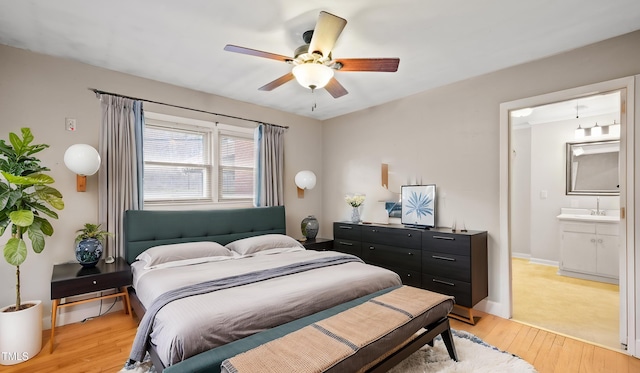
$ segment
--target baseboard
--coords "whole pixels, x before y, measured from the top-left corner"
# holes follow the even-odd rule
[[[558,274],[563,276],[576,278],[593,281],[612,284],[615,285],[619,285],[619,281],[618,279],[601,276],[594,275],[566,270],[559,269]]]
[[[529,259],[531,258],[531,254],[523,253],[512,252],[511,256],[514,258],[525,259]]]
[[[113,304],[113,299],[102,300],[102,309],[100,309],[100,300],[75,306],[70,306],[65,308],[59,309],[56,323],[56,327],[79,322],[84,320],[94,318],[109,313],[120,311],[124,309],[121,299],[117,298],[116,304]],[[49,314],[48,316],[42,318],[43,324],[43,330],[51,329],[51,318]],[[113,308],[109,309],[113,305]]]
[[[559,263],[558,261],[554,261],[536,258],[529,258],[529,261],[534,264],[537,264],[550,266],[559,267]]]
[[[474,308],[475,309],[494,315],[500,317],[508,319],[510,318],[509,307],[503,303],[492,301],[486,299],[479,302]]]

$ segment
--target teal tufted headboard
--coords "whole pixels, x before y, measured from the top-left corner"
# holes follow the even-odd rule
[[[213,241],[224,245],[235,240],[252,236],[267,234],[286,234],[285,210],[283,206],[238,209],[215,210],[165,211],[137,210],[126,210],[124,217],[124,240],[125,260],[129,263],[135,261],[137,256],[148,248],[159,245],[198,241]]]

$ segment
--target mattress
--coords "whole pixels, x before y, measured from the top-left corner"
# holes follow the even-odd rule
[[[158,311],[153,321],[150,341],[166,367],[200,353],[312,314],[386,288],[402,285],[399,276],[392,271],[365,264],[360,260],[318,268],[177,300],[166,305]],[[343,254],[302,250],[228,259],[191,265],[145,270],[140,263],[133,263],[134,288],[142,304],[148,309],[159,296],[169,291],[205,281],[230,277]]]

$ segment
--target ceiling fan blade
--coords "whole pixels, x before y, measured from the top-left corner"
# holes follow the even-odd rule
[[[328,57],[347,22],[345,19],[323,11],[321,11],[313,33],[313,35],[309,44],[309,52],[320,52],[324,57]]]
[[[267,84],[259,88],[260,91],[270,91],[288,82],[293,79],[294,79],[294,75],[290,72],[286,74]]]
[[[363,71],[386,72],[396,72],[400,61],[399,58],[349,58],[347,59],[339,59],[334,62],[342,64],[342,67],[337,71]]]
[[[348,94],[348,91],[333,77],[329,82],[324,88],[335,98],[338,98],[347,94]]]
[[[277,60],[285,62],[293,61],[291,57],[281,55],[262,51],[228,44],[224,48],[223,50],[237,53],[249,55],[271,59]]]

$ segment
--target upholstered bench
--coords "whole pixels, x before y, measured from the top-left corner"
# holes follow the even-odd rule
[[[432,340],[438,335],[442,335],[451,358],[457,360],[447,316],[453,307],[452,297],[408,286],[404,286],[372,294],[293,322],[265,331],[244,339],[203,353],[167,368],[164,372],[183,371],[187,370],[193,372],[218,371],[221,363],[223,372],[284,372],[299,371],[354,372],[361,371],[382,372],[386,371]]]

